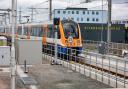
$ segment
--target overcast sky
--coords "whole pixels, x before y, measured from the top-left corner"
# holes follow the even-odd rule
[[[100,10],[102,9],[101,4],[102,6],[102,0],[94,0],[91,2],[86,4],[82,4],[78,5],[80,2],[81,1],[85,1],[83,0],[53,0],[53,9],[60,8],[64,8],[68,6],[77,7],[85,7],[91,9],[100,9]],[[124,3],[124,2],[128,2],[128,0],[113,0],[112,15],[112,19],[128,19],[128,3]],[[18,4],[18,11],[20,7],[21,8],[23,12],[22,16],[23,15],[30,15],[31,13],[30,14],[30,9],[27,9],[33,6],[38,8],[42,8],[46,7],[47,9],[48,5],[48,2],[43,2],[48,0],[17,0]],[[35,10],[34,13],[35,14],[34,18],[37,18],[41,19],[43,17],[41,16],[46,17],[45,20],[49,19],[47,18],[48,16],[47,17],[48,13],[48,10]],[[0,9],[11,8],[11,0],[0,0]],[[104,7],[102,8],[107,9],[107,0],[103,0],[104,6]]]

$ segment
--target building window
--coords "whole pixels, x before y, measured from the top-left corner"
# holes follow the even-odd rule
[[[57,11],[58,14],[60,14],[60,11]]]
[[[92,20],[94,23],[95,19],[95,18],[93,18]]]
[[[97,18],[96,21],[97,22],[100,20]]]
[[[81,21],[83,21],[83,18],[81,18]]]
[[[79,11],[76,11],[76,14],[79,14]]]
[[[79,21],[79,18],[77,18],[77,21]]]
[[[67,18],[63,17],[63,21],[64,20]]]
[[[72,14],[74,14],[74,11],[72,11]]]
[[[70,14],[70,11],[68,11],[68,14]]]
[[[92,13],[93,16],[95,14],[93,10]]]
[[[89,14],[89,11],[86,13]]]
[[[99,12],[96,12],[96,15],[99,15]]]
[[[83,14],[85,14],[85,11],[83,11]]]
[[[63,11],[63,14],[66,14],[66,11]]]
[[[89,21],[89,18],[87,18],[87,21]]]

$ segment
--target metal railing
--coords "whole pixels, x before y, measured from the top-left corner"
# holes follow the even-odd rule
[[[62,52],[58,52],[58,57],[56,60],[54,57],[55,54],[54,49],[54,45],[46,45],[48,46],[43,46],[43,57],[44,59],[48,59],[52,61],[54,60],[55,61],[59,64],[60,64],[64,67],[68,67],[67,68],[78,72],[82,74],[97,80],[101,82],[117,88],[118,87],[125,88],[127,87],[128,89],[128,60],[123,58],[113,56],[105,55],[105,54],[103,55],[95,52],[91,52],[84,50],[81,51],[81,55],[76,55],[77,52],[81,50],[71,49],[73,48],[67,48],[67,53]],[[60,46],[57,46],[58,50],[62,50],[64,49]]]
[[[110,55],[115,55],[116,56],[123,57],[122,52],[124,50],[128,50],[128,44],[120,43],[116,43],[112,42],[108,44],[107,42],[97,41],[87,40],[83,40],[82,43],[83,43],[83,47],[87,50],[89,51],[93,51],[98,52],[99,50],[99,46],[101,43],[105,44],[106,48],[106,53]]]

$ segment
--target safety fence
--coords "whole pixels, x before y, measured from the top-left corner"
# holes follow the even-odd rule
[[[127,51],[128,53],[128,44],[122,43],[117,43],[111,42],[109,43],[101,41],[96,41],[88,40],[84,40],[82,41],[83,45],[83,46],[86,50],[98,52],[101,50],[99,49],[103,49],[105,50],[101,52],[103,53],[106,54],[104,53],[111,55],[120,56],[118,57],[123,57],[126,55],[123,53]]]
[[[65,46],[66,52],[63,51],[65,47],[57,46],[57,52],[55,52],[55,46],[53,45],[46,45],[48,46],[43,46],[43,50],[42,48],[43,54],[43,58],[46,59],[51,60],[51,63],[56,64],[61,64],[61,66],[66,67],[69,69],[76,71],[82,74],[97,80],[101,82],[117,88],[118,87],[125,88],[127,87],[128,89],[128,60],[123,58],[112,56],[100,54],[99,53],[91,52],[84,50],[78,50],[71,48],[66,48]],[[57,58],[55,58],[55,54],[57,54]],[[81,52],[82,53],[78,55],[79,52]]]

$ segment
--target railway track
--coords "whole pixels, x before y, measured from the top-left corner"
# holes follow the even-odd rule
[[[76,57],[76,59],[75,59],[72,57],[71,56],[69,57],[74,59],[69,59],[68,62],[73,63],[78,63],[85,66],[93,68],[97,70],[98,70],[108,73],[112,75],[119,76],[117,77],[128,79],[128,68],[125,68],[121,67],[120,69],[113,66],[112,63],[109,67],[107,64],[105,65],[101,63],[96,62],[98,63],[93,62],[93,59],[91,62],[87,57],[86,59],[83,57]],[[67,60],[66,59],[58,58],[62,60],[63,60],[67,62]]]
[[[117,67],[117,65],[111,65],[113,64],[109,65],[105,64],[107,65],[105,65],[101,63],[97,62],[93,62],[93,59],[91,62],[87,57],[86,59],[83,57],[76,57],[76,59],[75,60],[71,59],[72,60],[83,65],[93,68],[97,70],[98,70],[108,73],[112,75],[119,76],[117,77],[128,79],[128,68],[120,67],[122,68]]]

